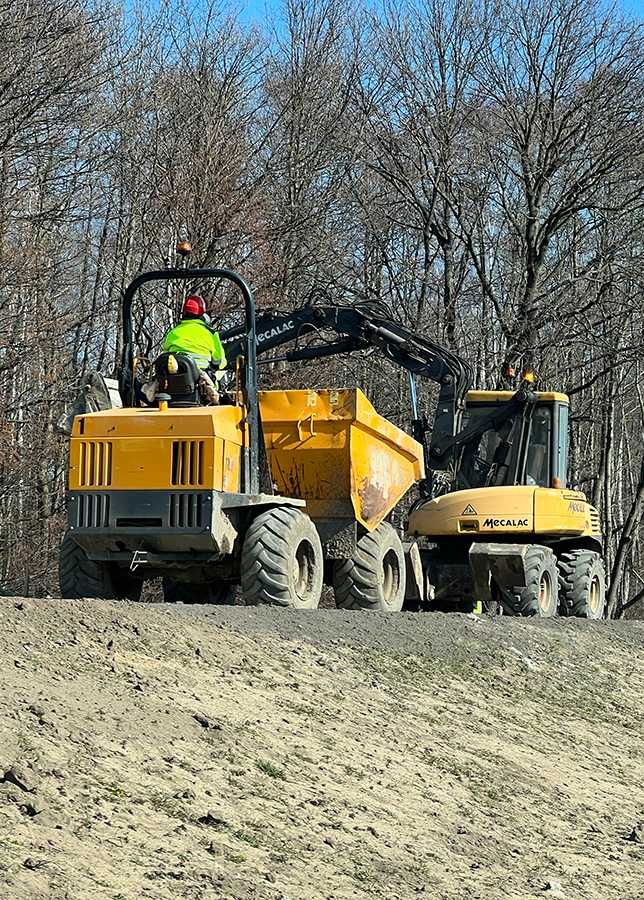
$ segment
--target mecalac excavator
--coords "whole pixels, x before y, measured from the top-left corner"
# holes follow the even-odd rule
[[[599,515],[581,492],[567,488],[569,398],[561,393],[535,390],[535,375],[527,370],[513,390],[472,390],[473,374],[470,365],[450,350],[402,325],[381,303],[337,305],[314,302],[292,312],[268,311],[257,318],[256,350],[262,361],[291,362],[311,360],[373,348],[409,372],[412,434],[423,449],[425,475],[418,480],[419,498],[412,507],[407,522],[407,608],[487,609],[523,616],[567,615],[601,619],[605,605],[606,586]],[[369,562],[368,546],[363,553],[359,539],[347,558],[336,563],[333,579],[337,600],[342,601],[347,571],[356,579]],[[417,378],[429,379],[440,387],[432,424],[418,410]],[[246,332],[242,325],[220,333],[230,362],[243,354]],[[285,353],[265,357],[270,351],[295,342]],[[265,435],[266,449],[271,452],[270,435]],[[301,498],[306,500],[306,489],[300,486]]]

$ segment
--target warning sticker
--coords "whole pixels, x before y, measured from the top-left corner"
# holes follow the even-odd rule
[[[463,511],[461,515],[465,516],[466,515],[477,515],[475,508],[471,505],[469,503]]]

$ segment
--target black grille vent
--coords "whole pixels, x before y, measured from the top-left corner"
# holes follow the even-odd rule
[[[203,495],[187,493],[174,493],[170,497],[169,524],[171,528],[199,528],[203,527]]]
[[[107,487],[111,486],[112,470],[112,445],[110,441],[81,441],[79,447],[79,467],[78,474],[80,486]]]
[[[172,442],[171,484],[178,486],[191,486],[198,487],[203,485],[203,461],[204,441],[194,440],[178,440]]]
[[[80,493],[77,496],[77,525],[81,528],[104,528],[109,527],[110,499],[109,494],[102,494]]]

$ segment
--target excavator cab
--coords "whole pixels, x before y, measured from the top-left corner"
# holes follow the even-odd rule
[[[569,399],[564,393],[532,391],[528,402],[512,406],[512,391],[467,391],[462,433],[467,436],[454,455],[455,465],[447,492],[420,500],[410,511],[408,530],[420,543],[422,560],[432,598],[439,607],[473,608],[482,604],[520,615],[552,616],[557,613],[600,619],[604,610],[606,582],[602,561],[602,536],[598,512],[588,502],[584,494],[567,488]]]
[[[507,404],[514,394],[509,391],[469,391],[462,425],[467,429],[475,425],[478,421],[491,420],[490,427],[471,442],[464,445],[459,466],[455,474],[454,489],[459,490],[508,485],[527,485],[543,487],[565,487],[568,458],[568,398],[562,393],[536,392],[534,403],[510,415],[499,424],[495,423],[491,413],[502,404]]]

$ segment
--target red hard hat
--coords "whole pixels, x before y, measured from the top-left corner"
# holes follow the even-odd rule
[[[204,298],[198,295],[191,295],[184,301],[183,308],[183,314],[190,314],[200,316],[205,314],[206,310],[206,304]]]

